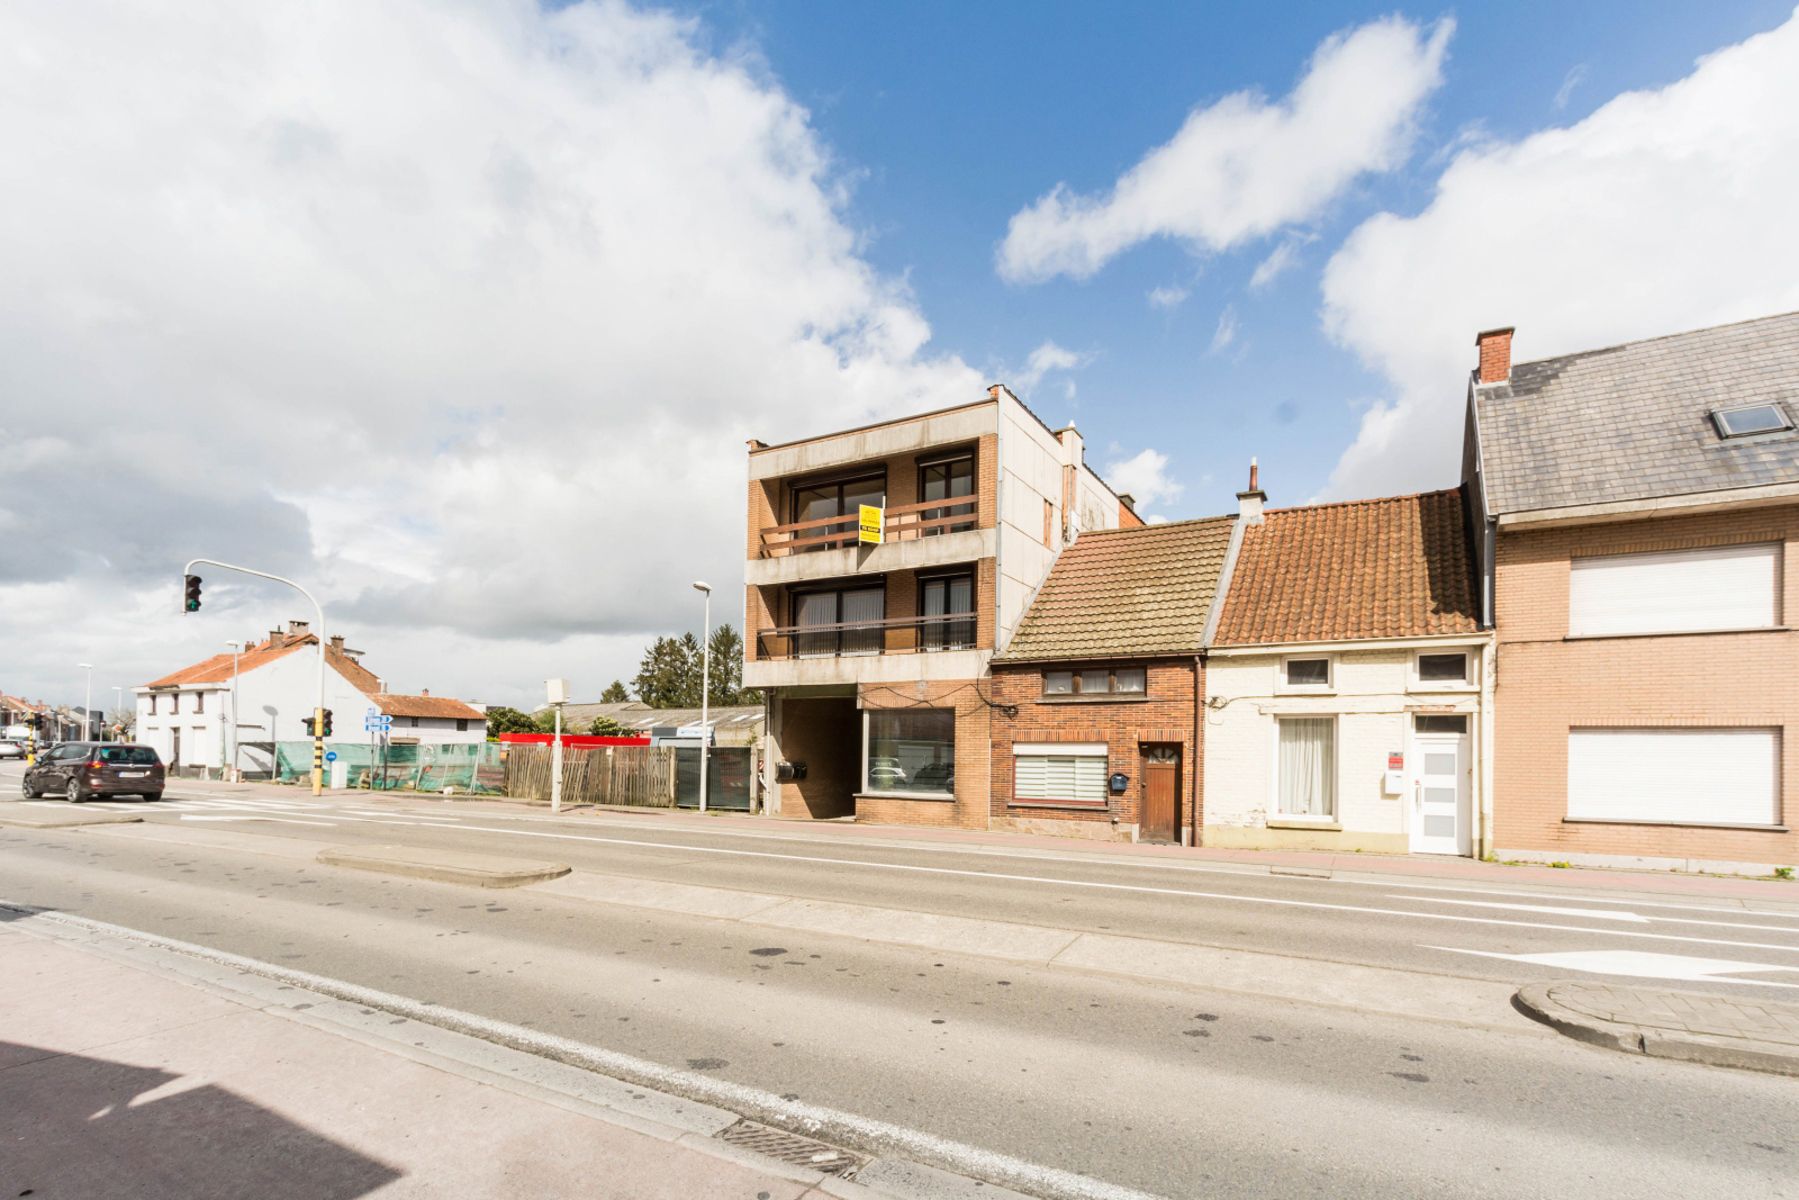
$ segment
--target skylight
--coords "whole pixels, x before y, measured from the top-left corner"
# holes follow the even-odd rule
[[[1791,429],[1792,422],[1783,409],[1777,404],[1762,404],[1731,409],[1715,411],[1712,415],[1721,437],[1732,438]]]

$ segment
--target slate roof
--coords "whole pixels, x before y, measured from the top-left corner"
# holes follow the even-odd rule
[[[1474,388],[1488,506],[1492,514],[1626,501],[1799,482],[1799,430],[1739,439],[1719,438],[1711,411],[1774,401],[1799,422],[1799,313],[1790,313],[1515,365],[1509,383]]]
[[[1235,517],[1217,517],[1133,528],[1084,532],[1057,559],[1000,662],[1068,660],[1191,654],[1199,651]]]
[[[1459,489],[1395,497],[1269,510],[1260,525],[1246,525],[1213,646],[1398,638],[1476,632],[1475,592],[1463,520],[1463,500]]]

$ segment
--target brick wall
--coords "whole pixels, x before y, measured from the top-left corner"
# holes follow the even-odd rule
[[[1044,701],[1042,695],[1044,666],[993,664],[992,686],[995,705],[1018,707],[1016,718],[996,709],[992,723],[992,814],[994,826],[1056,831],[1057,823],[1076,835],[1131,837],[1140,822],[1142,775],[1140,748],[1143,743],[1170,743],[1181,747],[1180,828],[1191,830],[1203,800],[1204,744],[1194,742],[1195,690],[1204,688],[1204,672],[1191,657],[1148,662],[1146,700]],[[1128,774],[1130,782],[1125,794],[1111,797],[1106,810],[1021,807],[1013,804],[1013,745],[1022,742],[1105,742],[1108,746],[1108,772]]]
[[[955,713],[955,779],[953,800],[907,799],[861,795],[855,799],[857,819],[876,823],[983,829],[989,827],[990,765],[989,743],[992,727],[987,699],[989,680],[968,680],[861,686],[860,700],[865,709],[914,707],[948,709]]]
[[[1778,864],[1799,862],[1799,833],[1636,825],[1566,824],[1568,731],[1579,726],[1757,726],[1782,728],[1781,794],[1785,821],[1793,822],[1799,776],[1799,677],[1793,670],[1799,633],[1767,632],[1568,640],[1570,562],[1575,555],[1659,550],[1756,541],[1783,542],[1783,597],[1799,597],[1799,506],[1534,531],[1500,531],[1496,561],[1497,678],[1494,759],[1495,843],[1503,851]]]

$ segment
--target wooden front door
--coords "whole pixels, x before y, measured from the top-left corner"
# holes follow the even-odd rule
[[[1171,745],[1147,745],[1142,749],[1140,836],[1144,841],[1173,842],[1178,840],[1181,755],[1179,746]]]

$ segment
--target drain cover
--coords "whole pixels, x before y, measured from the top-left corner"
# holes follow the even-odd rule
[[[741,1119],[715,1135],[731,1145],[771,1157],[790,1165],[848,1179],[864,1164],[865,1160],[842,1149],[808,1138],[752,1122],[746,1119]]]

